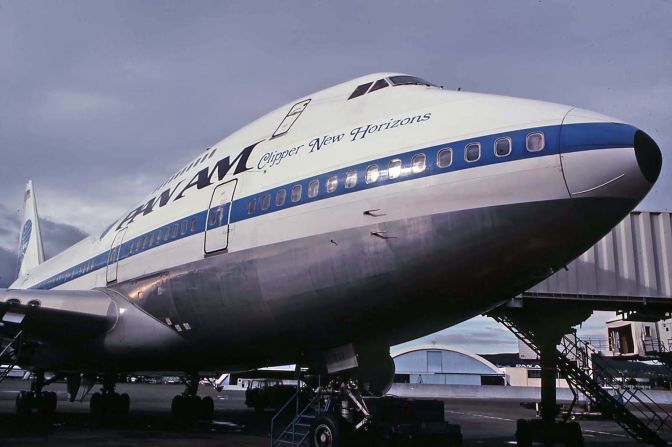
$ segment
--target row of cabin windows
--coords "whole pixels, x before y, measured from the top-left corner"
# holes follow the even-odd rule
[[[510,155],[512,151],[512,141],[510,137],[502,137],[495,140],[494,149],[496,157],[504,157]],[[530,152],[536,152],[544,149],[544,133],[530,133],[526,139],[526,149]],[[475,142],[466,145],[464,149],[464,159],[468,162],[478,161],[481,157],[481,143]],[[440,168],[445,168],[452,165],[453,157],[453,148],[443,148],[437,154],[436,165]],[[388,163],[387,170],[387,176],[390,180],[399,178],[404,170],[401,159],[395,158]],[[426,168],[426,154],[420,153],[413,156],[411,160],[410,172],[416,174],[424,172]],[[378,164],[372,164],[367,167],[364,180],[367,185],[377,182],[382,175]],[[352,170],[346,173],[344,188],[349,189],[357,185],[358,177],[357,171]],[[309,181],[307,194],[308,198],[315,198],[319,193],[320,181],[317,179]],[[334,193],[338,186],[338,176],[334,175],[327,179],[325,186],[325,193]],[[298,202],[302,198],[303,187],[300,183],[292,187],[290,199],[292,203]],[[287,190],[281,189],[276,192],[275,199],[275,206],[283,206],[286,202]],[[260,207],[263,212],[270,208],[272,199],[271,193],[266,193],[260,200]],[[252,214],[256,211],[257,199],[253,197],[248,203],[248,214]]]
[[[197,217],[183,219],[183,220],[164,227],[147,234],[144,237],[136,239],[131,242],[129,254],[133,254],[149,248],[153,246],[157,246],[167,241],[176,239],[187,235],[196,233],[198,230],[198,221]]]
[[[414,173],[419,173],[424,171],[426,167],[426,158],[425,154],[417,154],[412,158],[410,171]],[[380,171],[378,165],[373,164],[367,167],[364,180],[366,184],[375,183],[380,177]],[[388,167],[388,177],[392,179],[398,178],[402,172],[402,163],[400,159],[394,159],[389,162]],[[346,173],[344,185],[346,189],[350,189],[356,186],[358,179],[358,175],[357,171],[353,170]],[[338,187],[339,180],[337,175],[333,175],[326,180],[324,189],[327,194],[334,193]],[[317,178],[309,182],[307,190],[307,194],[308,198],[314,198],[319,194],[320,182]],[[300,201],[303,194],[303,185],[298,184],[291,187],[290,200],[293,203]],[[275,197],[275,205],[279,207],[286,204],[287,192],[284,188],[277,191]],[[262,211],[269,210],[271,203],[271,193],[266,193],[260,200],[260,207]],[[252,198],[248,203],[248,214],[252,214],[256,211],[257,203],[257,198]]]
[[[526,141],[526,150],[529,152],[537,152],[543,150],[545,146],[545,138],[543,133],[539,132],[527,134]],[[502,137],[495,140],[494,147],[494,152],[496,157],[505,157],[511,154],[512,150],[512,139],[509,137]],[[481,145],[478,141],[465,145],[464,152],[464,160],[471,163],[478,161],[481,157]],[[446,148],[439,152],[437,158],[437,165],[441,168],[450,166],[452,163],[452,148]]]

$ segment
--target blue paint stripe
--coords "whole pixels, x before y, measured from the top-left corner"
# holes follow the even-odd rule
[[[482,136],[414,150],[361,163],[290,183],[252,195],[235,199],[232,205],[229,224],[239,222],[270,213],[338,196],[405,181],[477,167],[545,156],[566,152],[609,148],[632,147],[636,128],[625,124],[605,123],[588,123],[584,124],[559,125],[525,129]],[[122,243],[120,247],[107,251],[47,279],[31,288],[50,289],[105,267],[110,259],[114,259],[119,250],[119,260],[123,260],[152,249],[205,231],[208,209],[167,224]],[[382,178],[368,185],[365,181],[367,167],[377,165],[381,172],[387,170],[390,162],[395,159],[400,159],[404,168],[410,168],[414,156],[419,154],[426,155],[426,167],[423,172],[413,173],[410,169],[402,170],[402,174],[396,179]],[[543,131],[545,138],[545,148],[538,152],[528,152],[525,145],[527,134]],[[228,224],[225,217],[229,214],[229,204],[222,211],[216,207],[210,210],[213,218],[208,225],[208,230]],[[512,152],[508,156],[496,157],[494,150],[495,140],[504,137],[512,138]],[[465,145],[477,142],[481,144],[481,158],[475,162],[467,162],[464,158]],[[440,168],[436,162],[439,151],[452,147],[453,159],[451,166]],[[351,188],[345,188],[345,180],[348,173],[353,171],[357,172],[357,184]],[[291,189],[297,185],[303,186],[301,200],[291,202]],[[308,197],[309,183],[319,179],[319,193],[313,198]],[[337,179],[337,188],[331,193],[326,191],[327,180],[334,175]],[[281,188],[287,192],[284,204],[276,205],[276,195]],[[270,194],[270,205],[265,211],[260,208],[266,194]],[[253,214],[248,213],[248,205],[251,199],[256,199],[256,208]]]

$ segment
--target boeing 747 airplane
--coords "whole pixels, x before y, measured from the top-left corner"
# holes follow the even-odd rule
[[[93,412],[128,412],[129,397],[114,392],[119,375],[144,372],[170,372],[195,379],[200,375],[295,363],[335,376],[348,376],[376,394],[387,390],[395,372],[388,347],[446,328],[495,308],[560,269],[601,238],[641,201],[659,176],[662,159],[656,143],[642,130],[613,118],[569,106],[538,101],[444,89],[412,75],[377,72],[300,98],[254,121],[193,158],[104,231],[82,241],[51,259],[44,260],[35,192],[29,181],[25,194],[25,210],[19,252],[19,276],[9,289],[0,291],[1,331],[17,364],[35,373],[32,391],[17,396],[17,410],[23,414],[37,408],[53,413],[56,395],[43,390],[52,375],[67,379],[71,397],[100,381],[103,390],[91,396]],[[174,410],[201,407],[212,413],[212,400],[198,398],[191,379],[186,392],[174,401]]]

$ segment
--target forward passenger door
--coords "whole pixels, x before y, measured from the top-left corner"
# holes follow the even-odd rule
[[[229,225],[232,205],[237,179],[235,179],[217,186],[213,192],[208,211],[206,220],[205,243],[204,249],[206,254],[223,250],[228,248],[229,238]]]

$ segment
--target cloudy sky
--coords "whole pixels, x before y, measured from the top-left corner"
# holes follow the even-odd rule
[[[387,70],[413,73],[450,88],[533,98],[571,104],[621,118],[646,130],[668,154],[672,139],[672,2],[664,0],[620,1],[390,1],[342,2],[310,1],[257,2],[241,1],[62,1],[0,0],[0,178],[3,199],[0,203],[0,287],[13,280],[22,192],[27,179],[35,182],[47,254],[52,255],[86,235],[99,231],[200,151],[255,118],[299,96],[366,73]],[[515,339],[487,320],[480,317],[431,338],[483,352],[515,349]],[[666,158],[658,184],[642,205],[642,209],[671,209],[672,156]],[[599,321],[586,326],[599,333]]]

